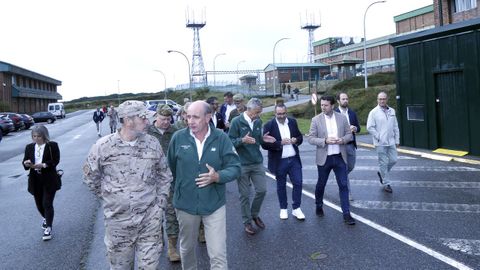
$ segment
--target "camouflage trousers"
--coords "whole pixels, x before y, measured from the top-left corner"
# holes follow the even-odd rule
[[[171,188],[167,200],[167,204],[165,212],[166,226],[166,232],[168,237],[178,237],[179,231],[179,226],[176,214],[175,209],[173,206],[173,191]],[[174,183],[171,184],[174,185]]]
[[[162,249],[162,241],[159,228],[161,227],[163,211],[158,205],[155,204],[144,212],[140,215],[134,215],[134,214],[119,218],[111,218],[105,220],[105,236],[104,241],[107,248],[107,253],[110,264],[110,269],[133,269],[135,258],[136,260],[137,269],[157,269]]]

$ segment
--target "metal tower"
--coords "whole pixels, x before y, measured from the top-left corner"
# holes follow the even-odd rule
[[[308,62],[313,64],[314,60],[314,52],[313,48],[314,36],[314,31],[321,26],[320,22],[316,23],[315,17],[313,13],[307,14],[307,12],[306,11],[305,17],[305,21],[306,22],[302,23],[302,18],[300,18],[301,22],[301,29],[306,30],[307,30],[309,35],[308,44],[308,54],[307,52],[308,58]]]
[[[196,21],[194,12],[190,13],[187,8],[186,21],[186,27],[192,29],[194,33],[193,42],[192,70],[191,76],[192,84],[194,88],[206,86],[206,74],[202,55],[201,51],[199,30],[206,25],[205,14],[205,10],[202,11],[201,17],[199,21]]]

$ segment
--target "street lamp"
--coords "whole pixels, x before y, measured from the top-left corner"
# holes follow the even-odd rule
[[[275,99],[276,93],[276,79],[275,74],[276,70],[275,59],[275,51],[277,44],[283,40],[286,40],[291,38],[285,37],[280,39],[274,44],[273,51],[273,84],[273,95]]]
[[[212,86],[216,87],[216,83],[215,64],[216,58],[219,56],[226,55],[226,53],[221,53],[216,55],[215,56],[213,62],[213,69],[214,85]]]
[[[167,92],[166,81],[166,77],[164,73],[160,70],[153,70],[153,71],[161,73],[164,79],[164,97],[166,101],[167,98]]]
[[[5,100],[5,90],[6,84],[4,81],[2,84],[3,88],[2,95],[3,93],[3,97],[2,101],[5,103],[6,103]]]
[[[190,63],[187,56],[183,53],[179,51],[175,50],[169,50],[166,52],[170,53],[174,52],[183,55],[187,62],[188,66],[188,70],[189,88],[189,93],[190,101],[194,101],[192,99],[192,91],[191,78]]]
[[[379,3],[384,3],[387,1],[383,0],[381,1],[377,1],[370,4],[365,11],[364,16],[363,24],[364,32],[364,73],[364,85],[366,90],[368,87],[368,83],[367,64],[366,45],[366,15],[369,8],[373,5]]]
[[[236,74],[237,72],[237,82],[239,79],[239,66],[241,63],[245,63],[245,60],[242,60],[237,63],[237,67],[236,72],[237,70]]]
[[[118,92],[117,96],[118,100],[118,104],[120,105],[120,83],[119,85],[120,80],[117,80],[117,92]]]

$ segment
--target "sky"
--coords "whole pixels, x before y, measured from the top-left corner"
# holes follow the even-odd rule
[[[200,31],[200,42],[205,70],[213,71],[213,58],[218,54],[226,53],[217,57],[215,63],[216,70],[263,69],[273,60],[273,48],[276,41],[285,37],[290,38],[277,44],[275,52],[275,63],[291,63],[306,62],[308,50],[308,32],[299,28],[307,21],[322,25],[314,33],[316,41],[329,37],[363,37],[363,18],[365,10],[375,0],[299,0],[295,1],[275,0],[244,0],[240,1],[220,0],[175,0],[171,1],[151,0],[128,1],[124,0],[16,0],[2,2],[0,21],[0,60],[47,76],[62,81],[58,91],[66,101],[82,97],[119,93],[157,92],[164,89],[165,83],[162,74],[153,70],[161,70],[165,75],[167,88],[188,83],[188,68],[186,59],[180,54],[166,52],[172,50],[182,51],[192,62],[193,42],[193,30],[186,28],[187,14],[191,20],[200,21],[205,20],[206,24]],[[434,0],[387,0],[387,2],[373,5],[368,11],[366,18],[366,40],[395,33],[394,16],[432,4]],[[230,76],[217,76],[216,81],[236,80]]]

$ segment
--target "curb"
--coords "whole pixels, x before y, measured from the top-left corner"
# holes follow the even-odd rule
[[[474,165],[480,165],[480,161],[478,160],[466,159],[468,158],[455,157],[444,155],[434,154],[426,152],[417,151],[398,148],[397,147],[397,151],[401,153],[419,156],[425,158],[434,160],[445,161],[449,162],[452,161]],[[373,149],[375,147],[371,144],[363,143],[361,142],[357,142],[357,145],[362,147],[369,148]]]

